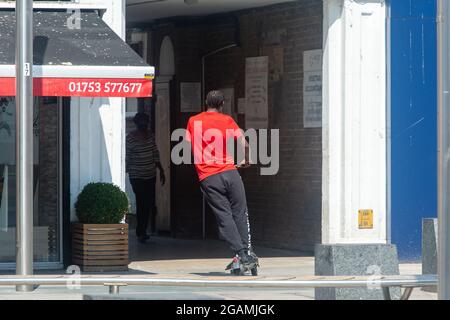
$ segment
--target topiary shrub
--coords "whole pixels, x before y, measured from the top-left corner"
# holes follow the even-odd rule
[[[84,187],[83,191],[79,195],[75,205],[76,213],[80,223],[87,224],[120,224],[129,210],[129,200],[125,192],[115,185],[107,183],[90,183]]]

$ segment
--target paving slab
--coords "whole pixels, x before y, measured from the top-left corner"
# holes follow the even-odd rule
[[[130,248],[131,258],[130,271],[126,273],[104,273],[100,275],[170,275],[175,277],[187,274],[197,276],[232,277],[224,270],[231,258],[229,249],[223,242],[212,240],[188,240],[164,238],[154,238],[147,244],[138,246],[133,239],[130,239]],[[251,300],[314,300],[314,289],[273,289],[221,288],[157,287],[138,287],[128,286],[120,289],[120,294],[131,298],[140,297],[153,300],[160,300],[171,296],[175,299],[180,298],[191,300],[200,299]],[[257,247],[255,250],[261,259],[260,277],[279,277],[314,276],[314,258],[311,253]],[[14,287],[0,287],[0,300],[81,300],[86,296],[108,297],[108,288],[103,286],[85,287],[79,290],[69,290],[65,287],[42,286],[31,293],[16,293]],[[406,275],[421,275],[421,263],[417,264],[400,264],[400,273]],[[411,299],[427,300],[436,299],[436,294],[415,289]],[[65,274],[64,270],[46,270],[36,272],[42,274]],[[94,275],[100,274],[88,273]]]

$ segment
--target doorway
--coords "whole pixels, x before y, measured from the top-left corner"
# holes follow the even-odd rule
[[[161,48],[159,76],[158,80],[155,84],[155,94],[153,98],[145,99],[127,99],[126,124],[126,130],[127,134],[134,129],[133,118],[138,112],[144,112],[150,115],[151,123],[151,130],[155,136],[155,140],[159,151],[161,164],[165,173],[166,181],[164,185],[161,184],[159,178],[157,179],[155,197],[156,202],[149,226],[149,233],[154,234],[170,234],[171,230],[171,217],[170,213],[171,209],[171,162],[170,158],[171,148],[171,118],[170,114],[171,96],[171,81],[174,75],[174,56],[172,43],[169,38],[163,40]],[[153,55],[149,55],[150,50],[149,41],[151,34],[150,32],[132,30],[128,38],[129,45],[146,61],[151,63],[153,59]],[[136,212],[136,208],[135,197],[128,178],[127,177],[126,189],[131,205],[131,212]],[[132,216],[129,220],[133,229],[135,221]]]
[[[205,93],[214,89],[222,90],[227,95],[227,106],[239,127],[246,129],[263,127],[271,132],[278,130],[280,139],[278,156],[279,171],[273,175],[262,175],[263,164],[253,166],[241,172],[245,187],[252,229],[252,239],[255,245],[313,252],[314,246],[322,241],[322,155],[321,94],[322,86],[321,67],[311,61],[320,61],[324,42],[323,34],[323,2],[296,2],[272,1],[273,5],[260,7],[243,0],[238,5],[247,4],[252,10],[224,10],[220,12],[210,12],[204,3],[196,7],[205,9],[202,17],[187,12],[182,16],[175,16],[170,8],[159,11],[167,14],[167,19],[155,16],[154,6],[164,7],[164,2],[140,6],[126,12],[129,26],[151,30],[152,63],[156,68],[157,85],[163,82],[162,76],[175,75],[169,80],[172,130],[185,129],[190,117],[202,111],[202,82]],[[182,164],[171,166],[171,236],[181,239],[218,239],[216,219],[203,204],[201,192],[194,166]],[[171,73],[161,72],[165,66],[159,59],[171,60],[171,55],[164,52],[164,43],[171,39],[175,63]],[[253,87],[261,89],[255,94],[250,91]],[[145,16],[137,16],[145,11]]]

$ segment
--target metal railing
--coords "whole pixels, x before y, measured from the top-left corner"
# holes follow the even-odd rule
[[[238,277],[234,279],[221,279],[217,277],[201,277],[195,278],[187,276],[178,278],[174,278],[159,276],[88,276],[64,275],[40,276],[37,275],[33,276],[0,276],[0,286],[15,286],[19,285],[40,286],[46,285],[51,286],[69,286],[75,284],[80,286],[104,286],[109,287],[109,294],[119,294],[120,287],[129,286],[138,286],[201,287],[230,287],[253,288],[368,288],[381,289],[385,300],[391,300],[390,289],[396,287],[405,289],[400,300],[408,300],[414,288],[437,286],[438,280],[436,275],[406,276],[351,276],[347,277],[337,276],[288,277],[258,277],[250,278]]]

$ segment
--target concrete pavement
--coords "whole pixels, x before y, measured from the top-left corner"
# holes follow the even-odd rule
[[[154,238],[146,244],[139,244],[131,236],[130,243],[130,270],[128,274],[163,274],[167,275],[190,274],[198,275],[232,277],[224,269],[231,259],[230,252],[224,243],[219,241],[185,240],[166,238]],[[269,289],[263,290],[240,288],[201,288],[139,287],[123,287],[121,291],[121,297],[156,300],[161,299],[186,299],[190,300],[205,299],[218,299],[273,300],[314,300],[314,289]],[[257,247],[255,250],[259,256],[261,264],[260,275],[267,276],[302,276],[314,274],[314,257],[307,253],[285,250],[262,248]],[[80,300],[85,295],[96,297],[100,296],[104,297],[109,289],[102,287],[85,287],[80,290],[69,290],[64,287],[40,287],[32,293],[16,293],[13,287],[0,287],[0,300],[22,299],[27,300],[31,299],[54,300]],[[421,274],[421,264],[402,264],[400,268],[401,274]],[[436,294],[416,289],[411,298],[423,300],[436,299]],[[47,271],[41,273],[65,273],[61,271]]]

